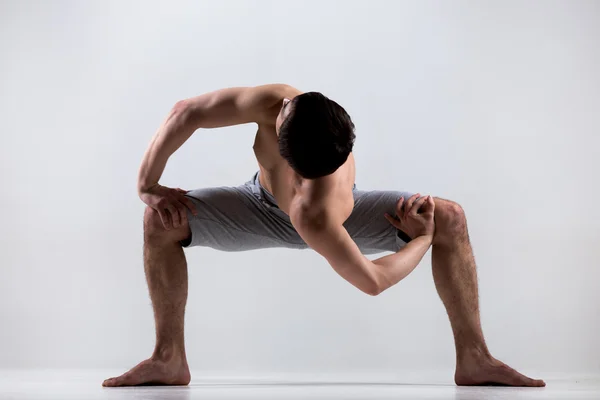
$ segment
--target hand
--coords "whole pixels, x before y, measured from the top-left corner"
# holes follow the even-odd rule
[[[170,230],[172,227],[177,228],[187,223],[187,212],[186,208],[190,210],[194,215],[197,215],[197,211],[192,201],[183,195],[188,192],[179,188],[173,189],[158,184],[158,183],[148,188],[140,191],[140,197],[142,201],[159,213],[162,222],[166,230]]]
[[[400,198],[396,206],[396,214],[398,218],[395,218],[386,213],[385,217],[393,226],[409,235],[413,239],[419,236],[429,236],[432,238],[435,230],[434,215],[435,204],[432,196],[424,196],[416,200],[421,195],[418,193],[410,197],[405,203],[403,196]]]

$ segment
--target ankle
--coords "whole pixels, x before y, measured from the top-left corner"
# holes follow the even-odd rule
[[[152,355],[152,359],[164,362],[176,362],[185,360],[185,351],[182,347],[172,344],[167,345],[161,344],[157,344]]]
[[[471,363],[475,361],[480,361],[489,360],[493,359],[490,352],[484,342],[481,344],[466,346],[457,346],[456,356],[457,358],[457,364],[467,363]]]

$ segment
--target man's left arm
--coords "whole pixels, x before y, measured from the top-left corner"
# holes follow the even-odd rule
[[[291,220],[298,233],[307,244],[318,253],[323,256],[337,273],[360,290],[371,295],[376,295],[393,286],[413,271],[423,258],[431,244],[431,238],[427,236],[421,236],[412,240],[394,254],[387,255],[372,261],[364,256],[341,222],[335,219],[329,211],[315,212],[307,213],[291,213]]]
[[[292,223],[301,237],[311,248],[324,257],[335,271],[348,282],[367,294],[374,295],[379,294],[380,282],[381,278],[378,274],[378,268],[368,259],[362,253],[342,224],[334,220],[328,212],[314,213],[310,215],[295,212],[290,215]]]

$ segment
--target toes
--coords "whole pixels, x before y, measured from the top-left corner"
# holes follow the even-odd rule
[[[133,378],[132,380],[132,374],[129,372],[126,373],[118,377],[109,378],[103,382],[102,386],[107,387],[129,386],[137,384]]]
[[[140,374],[128,372],[121,376],[116,378],[114,382],[114,386],[133,386],[138,385],[143,382],[141,374]]]
[[[190,379],[189,372],[187,364],[181,365],[178,364],[173,366],[154,360],[148,359],[140,363],[127,372],[120,376],[107,379],[101,385],[107,387],[127,386],[146,385],[150,384],[155,385],[170,385],[175,384],[177,385],[188,384]]]
[[[507,384],[514,386],[541,387],[545,386],[545,384],[542,380],[538,380],[532,379],[520,373],[513,368],[509,367],[505,364],[503,364],[504,370],[504,374],[507,379]]]
[[[540,386],[539,382],[543,382],[541,381],[535,380],[525,376],[514,370],[513,369],[516,380],[515,386],[528,386],[533,387]]]
[[[457,385],[503,385],[522,387],[542,387],[546,386],[544,380],[532,379],[522,374],[505,364],[497,360],[494,360],[486,365],[481,363],[473,369],[473,365],[467,366],[457,370],[455,377],[455,381]]]
[[[527,380],[519,385],[519,386],[538,387],[543,387],[545,386],[545,382],[543,380],[539,380],[528,378],[525,379]]]
[[[102,386],[107,387],[117,386],[115,384],[116,378],[114,377],[112,378],[110,378],[103,381]]]
[[[107,387],[128,386],[134,386],[150,382],[156,379],[160,379],[161,366],[158,364],[147,360],[140,363],[129,371],[120,376],[108,379],[103,382],[103,386]]]

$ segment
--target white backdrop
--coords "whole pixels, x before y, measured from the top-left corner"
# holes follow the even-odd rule
[[[0,237],[0,368],[113,368],[116,374],[151,355],[154,338],[152,314],[141,261],[143,204],[136,195],[137,171],[146,146],[172,105],[178,100],[223,87],[285,82],[305,91],[319,90],[344,106],[356,122],[357,186],[362,189],[399,189],[431,194],[458,201],[465,209],[479,270],[483,328],[493,355],[524,372],[544,378],[554,375],[580,376],[600,373],[600,261],[599,163],[600,133],[600,3],[592,1],[533,2],[273,1],[166,2],[162,1],[1,1],[0,5],[1,95],[0,99],[2,210]],[[410,373],[425,377],[438,371],[451,381],[455,354],[450,326],[432,281],[430,255],[406,280],[373,299],[341,279],[315,252],[295,250],[265,250],[242,253],[222,253],[205,247],[187,250],[190,285],[186,324],[188,359],[195,376],[330,376],[363,375],[405,377]],[[254,128],[250,125],[197,132],[170,160],[160,183],[187,189],[244,183],[258,169],[252,151]]]

